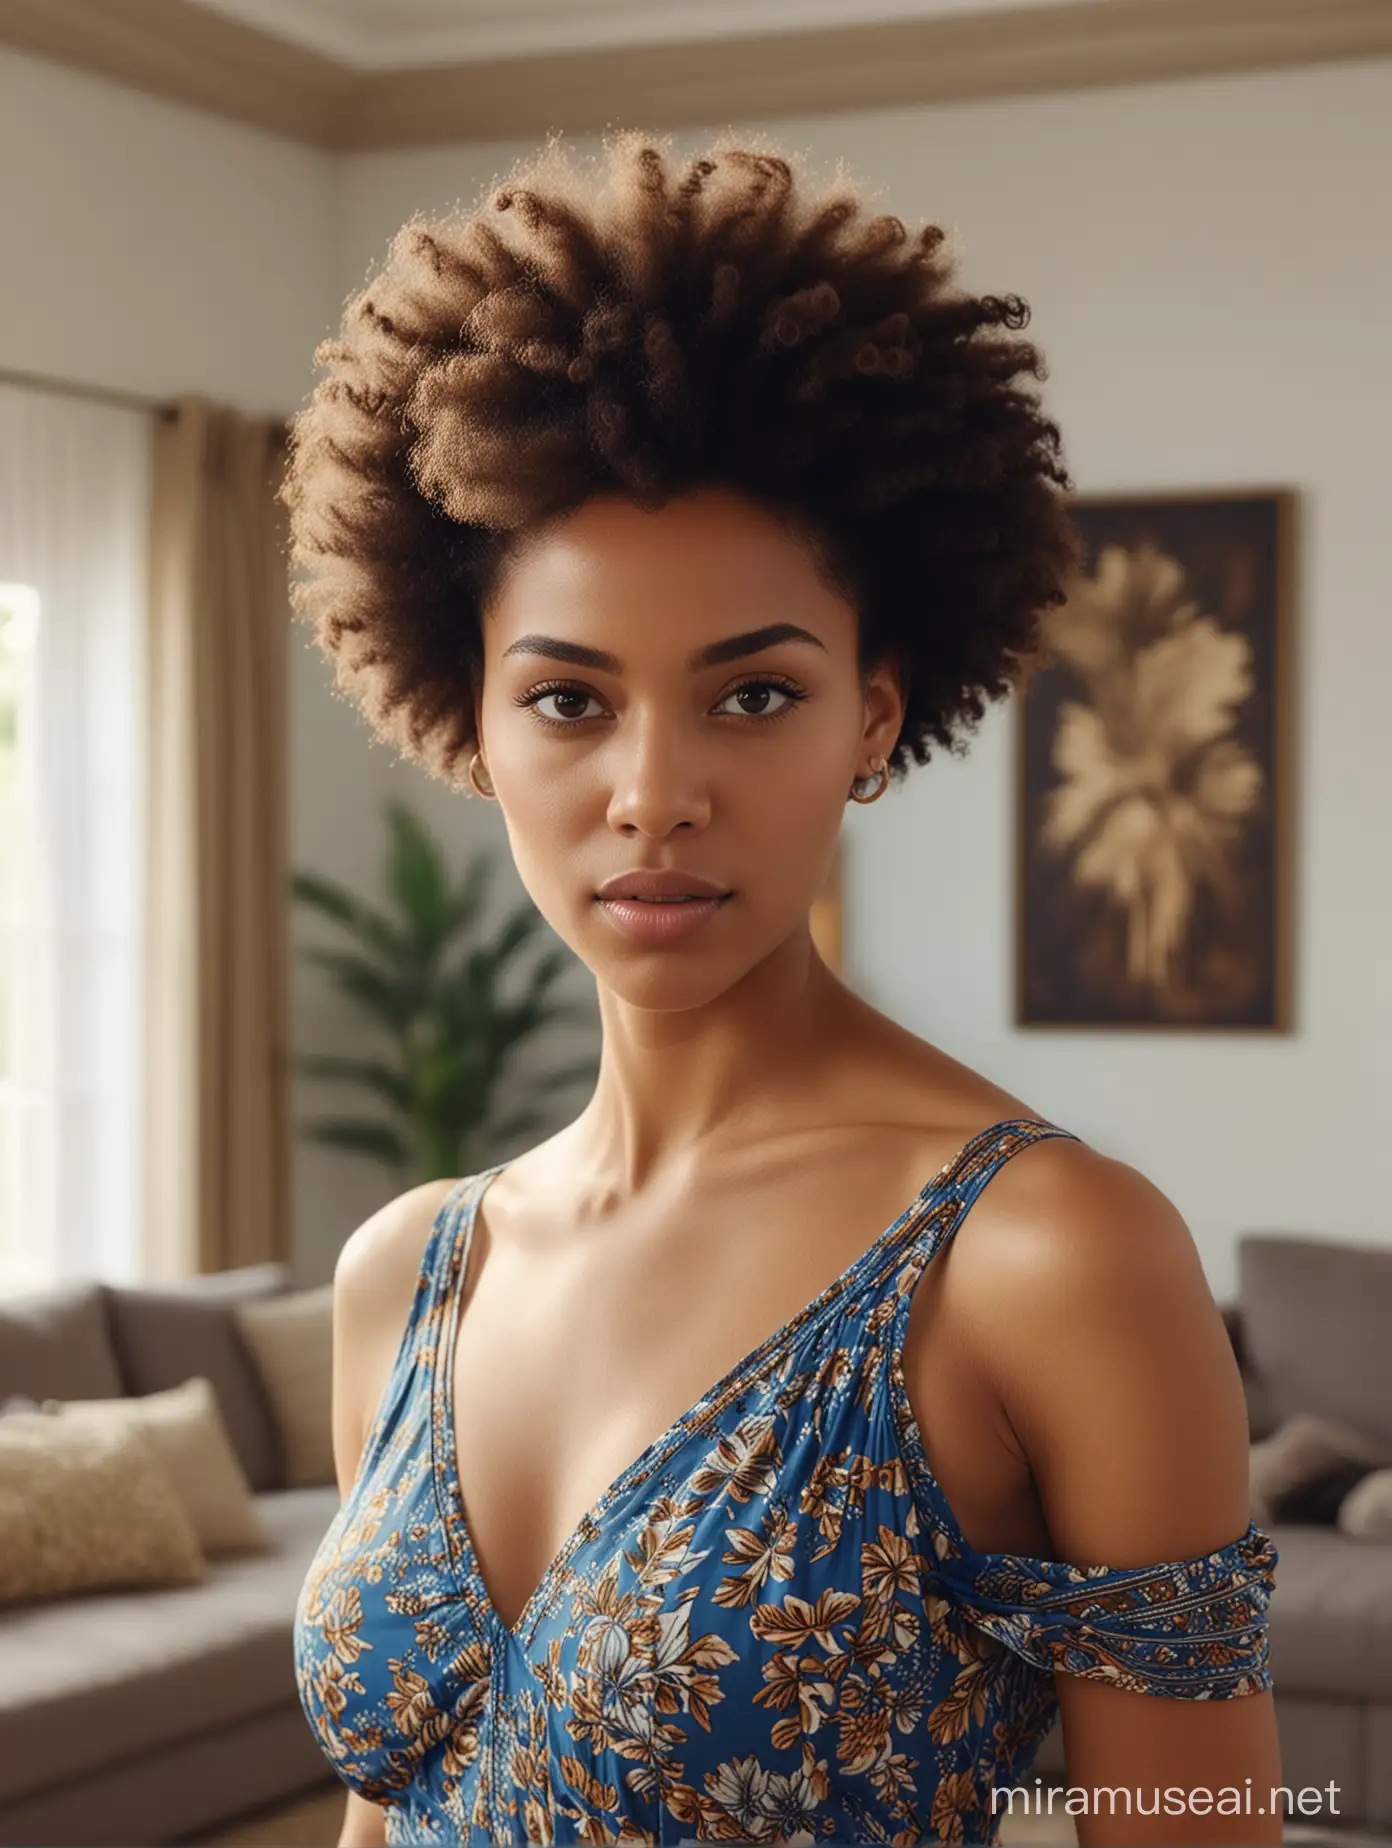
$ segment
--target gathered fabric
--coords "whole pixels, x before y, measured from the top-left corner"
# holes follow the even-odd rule
[[[315,1556],[298,1599],[293,1646],[300,1701],[326,1757],[347,1787],[384,1807],[387,1843],[997,1842],[1004,1807],[993,1794],[1022,1783],[1057,1713],[1056,1670],[1172,1699],[1229,1699],[1269,1688],[1267,1616],[1278,1552],[1256,1523],[1216,1551],[1141,1567],[1087,1566],[972,1548],[928,1465],[900,1360],[915,1284],[999,1168],[1025,1146],[1069,1133],[1036,1119],[1015,1119],[974,1136],[839,1278],[736,1364],[621,1473],[578,1523],[510,1628],[493,1608],[472,1549],[455,1462],[452,1362],[476,1205],[502,1163],[457,1182],[433,1224],[407,1325],[355,1478]]]

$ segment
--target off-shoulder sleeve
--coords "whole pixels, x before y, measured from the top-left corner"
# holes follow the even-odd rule
[[[1215,1551],[1144,1567],[1080,1566],[1015,1554],[960,1551],[938,1562],[943,1595],[970,1622],[1039,1667],[1105,1680],[1134,1691],[1190,1699],[1228,1698],[1270,1689],[1267,1611],[1279,1556],[1270,1535],[1251,1521],[1244,1535]]]

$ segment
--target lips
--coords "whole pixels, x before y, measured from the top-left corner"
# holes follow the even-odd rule
[[[717,899],[729,896],[729,890],[703,877],[677,869],[652,869],[615,875],[601,886],[596,896],[602,900],[630,899],[636,901],[679,901],[683,899]]]
[[[625,898],[614,895],[595,895],[607,927],[611,926],[631,942],[651,951],[658,951],[689,943],[715,919],[733,899],[733,893],[684,897],[679,894]],[[615,879],[616,888],[626,882]]]

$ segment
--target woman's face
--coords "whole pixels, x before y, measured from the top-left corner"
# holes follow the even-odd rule
[[[640,1005],[689,1006],[722,991],[807,927],[809,911],[829,872],[851,782],[894,747],[904,708],[888,666],[860,680],[855,607],[823,581],[802,541],[756,503],[732,489],[710,486],[649,512],[620,496],[594,498],[535,536],[505,570],[484,618],[484,685],[478,708],[480,749],[502,810],[519,875],[543,917],[604,984]],[[599,889],[616,874],[671,868],[714,883],[728,898],[688,920],[604,903]],[[639,917],[640,935],[620,927],[624,915]]]

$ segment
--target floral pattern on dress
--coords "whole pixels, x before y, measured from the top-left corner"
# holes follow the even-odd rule
[[[476,1202],[503,1164],[458,1182],[436,1217],[408,1322],[355,1481],[321,1543],[297,1601],[294,1657],[301,1703],[330,1764],[348,1787],[383,1805],[388,1843],[997,1842],[992,1791],[1022,1781],[1057,1712],[1054,1671],[1063,1670],[1164,1697],[1229,1698],[1269,1688],[1267,1613],[1278,1554],[1257,1526],[1215,1552],[1139,1568],[1090,1567],[971,1548],[929,1468],[898,1361],[915,1283],[1002,1163],[1034,1141],[1067,1132],[1025,1118],[978,1135],[829,1287],[727,1373],[617,1478],[575,1527],[511,1629],[494,1611],[471,1548],[454,1459],[452,1352]]]

